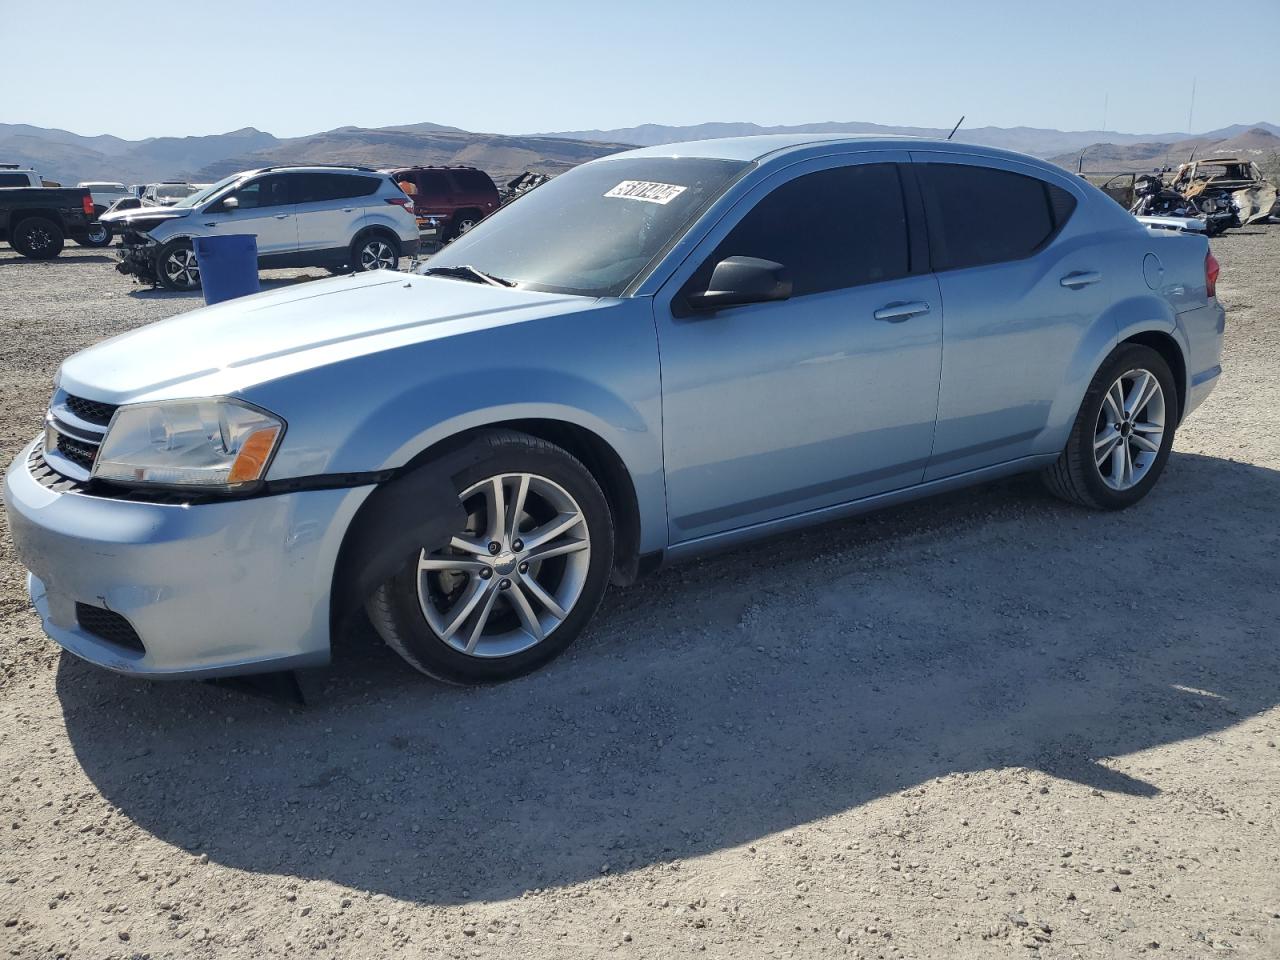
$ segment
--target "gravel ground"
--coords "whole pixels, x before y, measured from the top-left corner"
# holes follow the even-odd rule
[[[1155,493],[1124,515],[1091,514],[1048,499],[1033,479],[1020,479],[798,535],[666,572],[632,589],[611,591],[591,632],[549,670],[495,689],[449,690],[418,679],[364,627],[339,642],[333,667],[305,676],[306,707],[220,685],[128,681],[58,654],[31,614],[7,539],[0,548],[0,943],[12,957],[598,957],[1127,957],[1280,956],[1280,595],[1280,225],[1237,230],[1215,242],[1229,322],[1224,382],[1183,430]],[[0,460],[37,431],[58,360],[85,344],[199,304],[196,299],[131,288],[101,254],[74,249],[48,265],[21,261],[0,249]]]

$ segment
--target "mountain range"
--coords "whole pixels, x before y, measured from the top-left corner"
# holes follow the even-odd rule
[[[427,122],[378,128],[349,126],[301,137],[283,138],[249,127],[223,134],[194,137],[159,137],[132,141],[108,135],[89,136],[23,124],[0,123],[0,161],[34,167],[46,178],[70,184],[84,180],[116,180],[131,184],[174,178],[206,183],[238,170],[284,163],[346,163],[380,167],[420,164],[467,164],[483,168],[500,181],[527,169],[554,174],[586,161],[628,148],[712,137],[781,133],[842,133],[946,137],[950,129],[884,125],[859,122],[831,122],[784,126],[763,126],[752,123],[710,123],[687,126],[644,125],[635,127],[514,135],[472,132]],[[1067,131],[1028,127],[961,127],[957,140],[1015,150],[1050,159],[1074,170],[1083,150],[1086,171],[1140,169],[1185,159],[1191,152],[1241,153],[1259,160],[1280,149],[1280,125],[1261,123],[1235,125],[1204,133],[1125,134],[1106,131]]]

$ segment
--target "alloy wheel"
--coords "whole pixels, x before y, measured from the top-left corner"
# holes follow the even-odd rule
[[[172,251],[165,260],[164,268],[166,276],[176,287],[191,288],[199,284],[200,274],[199,267],[193,250],[185,248],[179,248]]]
[[[1104,483],[1113,490],[1122,491],[1132,488],[1143,480],[1159,456],[1166,426],[1166,400],[1158,378],[1146,369],[1131,369],[1116,380],[1105,395],[1095,428],[1094,441],[1095,464]]]
[[[590,538],[585,516],[577,501],[561,486],[537,474],[517,473],[489,477],[463,491],[459,498],[467,515],[467,523],[442,550],[420,552],[417,574],[418,601],[426,621],[437,637],[457,651],[474,657],[504,657],[519,653],[541,643],[567,619],[583,593],[590,565]]]
[[[36,253],[41,253],[48,249],[52,246],[52,238],[48,231],[42,227],[37,226],[28,229],[26,237],[29,248]]]
[[[384,269],[392,269],[395,265],[395,255],[389,244],[381,240],[373,240],[363,246],[360,253],[361,269],[366,271]]]

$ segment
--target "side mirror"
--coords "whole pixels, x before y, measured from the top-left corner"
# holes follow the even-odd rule
[[[688,293],[686,300],[693,310],[713,310],[727,307],[789,299],[792,294],[792,281],[789,270],[783,265],[775,262],[752,257],[734,256],[720,261],[714,269],[706,291]]]
[[[232,211],[238,209],[239,205],[238,197],[232,196],[224,199],[221,204],[222,210],[226,212]]]

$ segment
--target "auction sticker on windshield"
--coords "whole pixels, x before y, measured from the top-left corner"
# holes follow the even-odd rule
[[[686,186],[655,182],[627,180],[621,182],[606,193],[605,197],[632,199],[665,205],[687,189]]]

